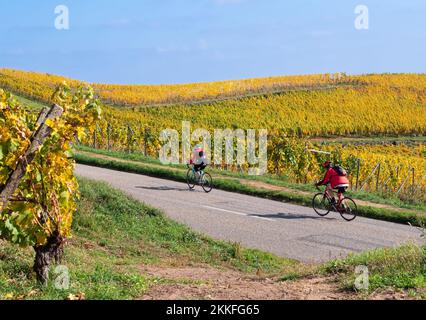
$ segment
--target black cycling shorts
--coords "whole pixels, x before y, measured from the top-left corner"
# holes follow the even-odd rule
[[[194,165],[194,170],[197,172],[205,169],[207,165],[203,163],[199,165]]]
[[[338,189],[337,187],[338,193],[342,193],[342,194],[346,192],[347,188],[348,187],[339,187]]]

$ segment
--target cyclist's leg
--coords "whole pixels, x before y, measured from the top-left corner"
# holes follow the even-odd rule
[[[334,204],[336,200],[335,199],[335,195],[333,189],[331,188],[331,184],[327,184],[326,189],[326,191],[331,199],[332,199],[333,203]]]
[[[204,174],[204,170],[206,167],[206,166],[203,162],[199,167],[200,176],[202,177]]]
[[[342,202],[344,195],[339,189],[338,194],[338,203],[339,207]]]
[[[199,180],[201,175],[200,170],[200,166],[195,164],[194,164],[193,169],[196,179]]]
[[[347,187],[345,186],[339,186],[338,189],[338,203],[340,207],[340,203],[341,204],[344,197],[344,193],[346,192]]]

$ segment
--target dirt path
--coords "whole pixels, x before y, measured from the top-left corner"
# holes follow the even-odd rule
[[[168,279],[170,283],[154,285],[142,299],[147,300],[157,299],[170,300],[204,299],[211,300],[296,300],[307,299],[312,300],[319,299],[323,300],[348,299],[356,299],[356,294],[342,292],[333,278],[311,278],[295,281],[291,281],[281,282],[276,279],[271,279],[254,276],[245,275],[235,271],[214,269],[208,266],[198,266],[194,267],[165,268],[161,267],[142,267],[142,273],[151,276],[160,277],[164,279]]]
[[[409,299],[407,292],[390,290],[375,292],[368,296],[342,290],[336,278],[331,276],[313,276],[291,281],[281,281],[274,279],[248,275],[230,270],[221,270],[208,266],[165,267],[142,266],[141,270],[142,274],[161,278],[163,283],[153,285],[145,295],[140,298],[144,300],[351,300],[362,299],[391,300]]]

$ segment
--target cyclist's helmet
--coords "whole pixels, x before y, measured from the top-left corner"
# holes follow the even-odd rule
[[[331,161],[327,160],[327,161],[323,163],[323,167],[325,168],[329,168],[331,165]]]

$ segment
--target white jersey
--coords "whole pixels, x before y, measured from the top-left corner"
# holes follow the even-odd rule
[[[207,160],[205,156],[201,157],[200,158],[198,154],[197,155],[197,156],[193,158],[193,163],[196,165],[207,164]]]
[[[207,159],[204,153],[202,157],[201,158],[199,154],[201,150],[202,152],[203,150],[199,148],[196,148],[193,152],[192,159],[192,163],[196,165],[199,165],[203,164],[207,165],[208,164]]]

